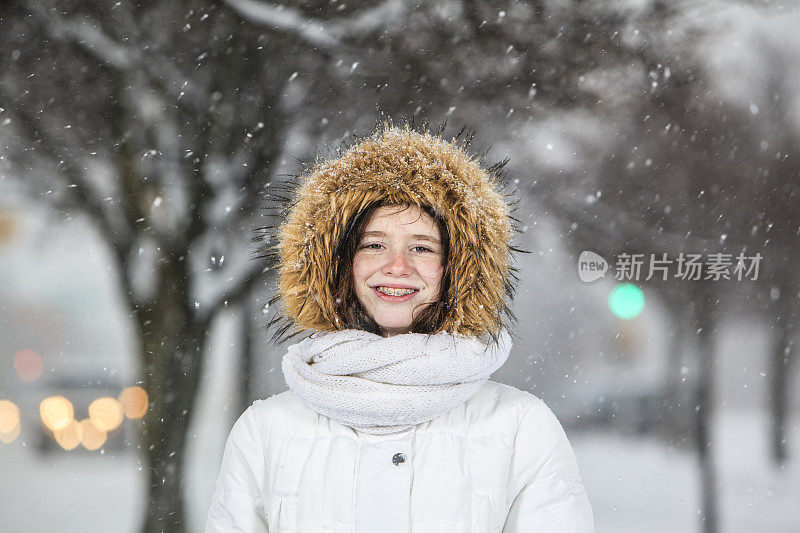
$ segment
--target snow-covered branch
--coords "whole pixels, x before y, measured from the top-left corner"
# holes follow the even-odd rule
[[[238,303],[246,296],[251,294],[257,283],[266,283],[274,274],[272,271],[272,265],[261,260],[253,260],[249,270],[239,278],[238,282],[233,285],[230,289],[223,290],[214,302],[209,305],[207,313],[202,316],[200,322],[208,326],[220,310],[234,305]]]
[[[543,203],[548,206],[553,208],[553,212],[564,218],[568,218],[594,230],[599,234],[604,235],[617,234],[618,230],[609,228],[625,228],[625,236],[631,241],[641,243],[658,243],[660,247],[669,250],[684,250],[688,246],[714,250],[719,247],[719,240],[708,239],[699,235],[687,234],[683,235],[650,226],[626,212],[609,205],[594,206],[590,211],[580,205],[577,200],[586,191],[561,191],[548,194]]]
[[[173,62],[158,57],[145,57],[139,48],[120,43],[103,31],[99,24],[85,19],[70,18],[58,15],[57,11],[48,11],[35,2],[28,2],[28,10],[38,18],[46,29],[50,37],[61,42],[74,44],[104,64],[121,73],[140,72],[146,74],[148,80],[175,101],[195,112],[202,112],[205,107],[205,93],[191,82],[190,78],[182,73]]]
[[[225,0],[225,2],[241,16],[253,24],[267,26],[280,31],[294,34],[300,39],[323,51],[330,51],[342,45],[342,39],[349,35],[362,35],[370,34],[396,24],[404,16],[408,9],[406,2],[399,0],[390,0],[379,5],[362,11],[355,16],[340,20],[327,20],[323,22],[305,17],[299,10],[283,6],[276,6],[254,0]]]
[[[351,18],[340,22],[334,22],[334,24],[342,33],[367,35],[395,26],[402,21],[400,20],[406,17],[409,9],[408,3],[400,0],[390,0],[371,8],[360,11]]]
[[[54,17],[52,27],[52,33],[53,37],[72,39],[102,62],[120,70],[130,70],[135,63],[131,59],[137,56],[129,48],[116,42],[103,32],[99,27],[84,20],[71,20]]]
[[[101,200],[94,192],[87,179],[86,170],[70,158],[61,156],[57,141],[51,138],[48,128],[42,127],[38,120],[18,105],[10,106],[14,99],[0,87],[0,102],[5,103],[11,124],[16,134],[20,135],[27,145],[32,148],[37,147],[41,149],[42,155],[50,160],[54,166],[60,170],[64,187],[62,191],[64,197],[54,196],[53,204],[62,207],[77,208],[88,216],[93,219],[108,243],[113,248],[122,250],[130,245],[130,230],[119,225],[119,219],[111,216]]]
[[[253,0],[224,0],[228,5],[246,19],[255,24],[268,26],[282,31],[294,33],[307,42],[318,48],[326,50],[339,44],[341,35],[333,28],[321,23],[304,18],[298,10],[281,6],[274,6]]]

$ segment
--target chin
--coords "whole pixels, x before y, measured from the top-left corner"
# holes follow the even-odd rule
[[[378,322],[378,324],[381,328],[386,329],[391,329],[395,330],[400,329],[406,329],[410,328],[411,324],[411,322],[405,323],[407,324],[384,323]]]
[[[405,332],[409,329],[411,325],[411,321],[404,323],[388,323],[376,321],[381,328],[386,332],[390,330],[399,330]]]

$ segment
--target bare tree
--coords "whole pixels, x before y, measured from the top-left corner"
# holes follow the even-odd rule
[[[537,199],[562,218],[574,252],[594,248],[597,242],[620,253],[666,254],[674,260],[681,252],[729,255],[736,266],[736,251],[763,255],[760,277],[745,288],[736,279],[712,281],[704,268],[698,280],[639,280],[662,296],[677,334],[668,355],[672,362],[662,409],[662,422],[671,442],[693,442],[699,461],[702,492],[702,529],[708,533],[717,530],[716,481],[710,422],[713,412],[716,327],[724,311],[765,317],[775,333],[771,357],[771,401],[773,453],[778,461],[785,457],[786,381],[791,358],[791,327],[796,311],[797,274],[786,266],[797,261],[798,212],[794,206],[800,193],[796,184],[798,154],[795,125],[787,120],[784,70],[789,58],[777,58],[762,46],[764,60],[771,63],[772,76],[766,91],[771,101],[762,103],[767,110],[757,115],[716,93],[704,58],[692,52],[692,43],[700,34],[691,31],[677,47],[657,29],[671,14],[680,18],[682,12],[663,6],[656,25],[640,27],[646,38],[638,49],[643,87],[648,86],[613,122],[617,139],[600,150],[600,156],[569,176],[555,175],[538,185]],[[696,346],[691,392],[682,389],[681,361],[685,346]],[[695,342],[686,343],[679,337],[694,330]],[[592,195],[593,204],[581,206],[576,200]],[[679,32],[683,26],[678,19],[672,28]],[[742,308],[745,297],[752,305]]]
[[[141,381],[151,400],[141,428],[139,449],[148,472],[148,506],[143,531],[184,531],[183,481],[186,435],[201,374],[211,324],[221,311],[238,303],[269,280],[269,263],[245,260],[253,226],[260,221],[259,205],[283,150],[292,104],[284,102],[291,72],[278,61],[263,61],[287,46],[274,40],[261,40],[228,12],[208,3],[180,2],[134,9],[127,5],[72,2],[68,5],[33,2],[8,6],[0,23],[3,55],[0,101],[6,123],[13,133],[3,151],[12,167],[6,170],[24,180],[28,193],[60,210],[77,211],[89,219],[114,255],[121,291],[138,332]]]

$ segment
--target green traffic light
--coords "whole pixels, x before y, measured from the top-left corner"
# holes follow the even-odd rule
[[[628,320],[635,318],[640,315],[644,308],[645,302],[643,291],[638,287],[631,283],[623,283],[618,285],[611,291],[608,301],[609,307],[613,314],[622,319]]]

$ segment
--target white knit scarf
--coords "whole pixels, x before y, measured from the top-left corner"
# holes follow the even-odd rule
[[[367,433],[378,434],[393,433],[433,419],[471,398],[489,378],[508,358],[512,344],[510,336],[505,329],[501,330],[498,343],[493,344],[487,335],[477,338],[443,332],[433,335],[410,333],[386,337],[359,330],[350,329],[330,332],[316,332],[299,343],[290,346],[282,361],[282,368],[287,386],[309,408],[347,426]]]

